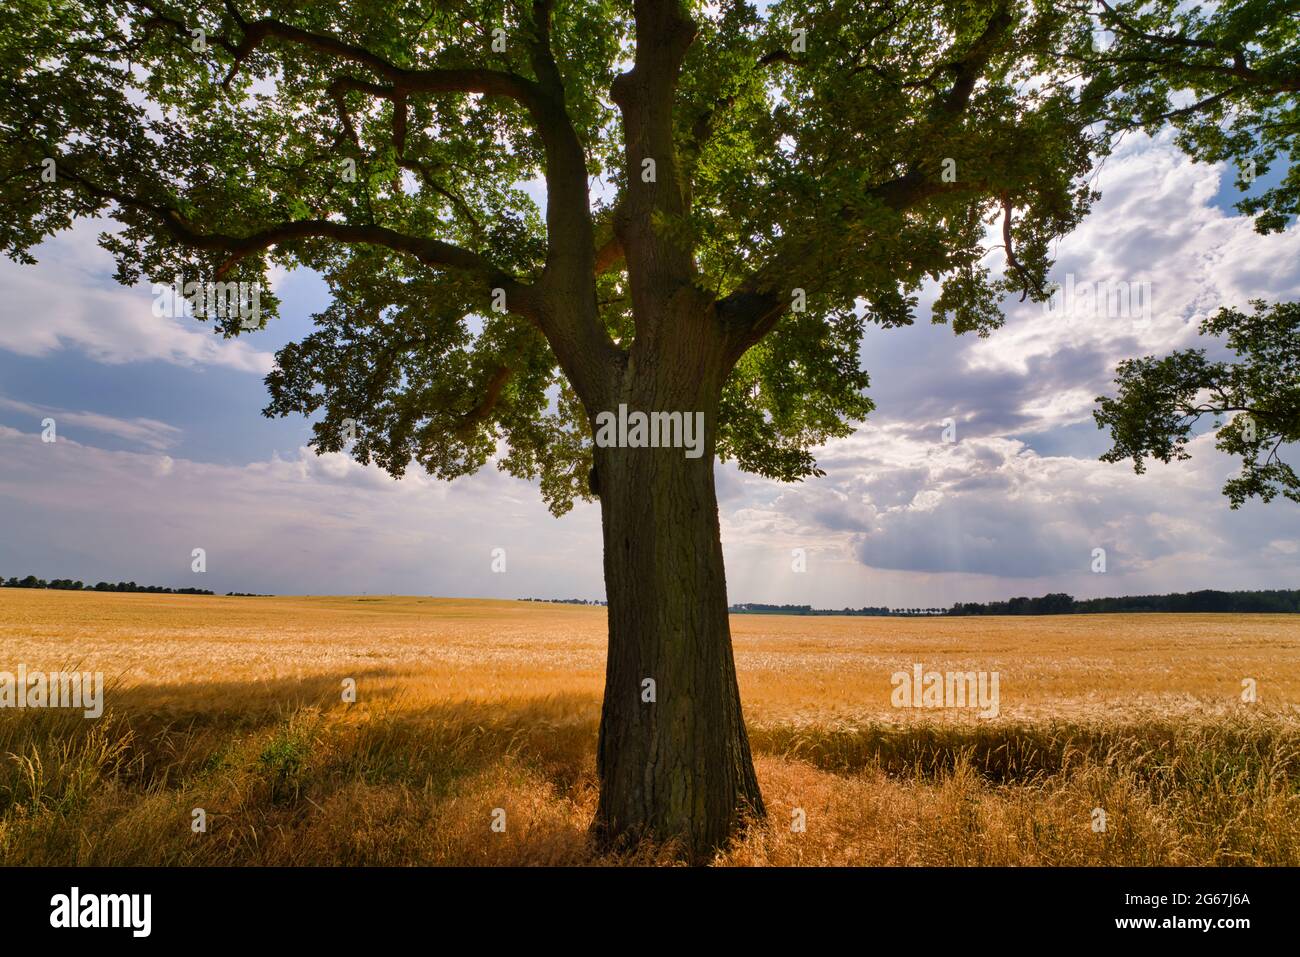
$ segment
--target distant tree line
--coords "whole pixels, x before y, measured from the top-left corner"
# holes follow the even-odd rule
[[[831,609],[816,609],[808,605],[749,603],[740,603],[730,607],[731,612],[737,614],[770,614],[824,616],[914,616],[941,615],[946,613],[945,609],[937,607],[927,608],[897,608],[865,606],[858,609],[847,607],[841,610]]]
[[[804,616],[855,616],[898,617],[999,615],[1034,615],[1144,612],[1300,613],[1300,590],[1219,591],[1203,590],[1194,592],[1077,600],[1065,593],[1052,593],[1035,598],[1021,597],[986,603],[956,603],[949,609],[934,607],[885,607],[865,606],[861,608],[818,609],[808,605],[752,603],[739,603],[729,607],[732,614],[772,614]]]
[[[978,615],[1034,615],[1133,612],[1218,612],[1241,613],[1300,613],[1300,590],[1276,590],[1234,591],[1202,590],[1193,592],[1077,600],[1068,594],[1055,593],[1036,598],[1019,597],[1004,601],[984,603],[958,603],[946,614],[955,616]]]
[[[6,580],[0,578],[0,583],[3,587],[66,590],[85,590],[101,592],[118,592],[197,595],[214,595],[210,590],[194,588],[174,588],[138,584],[133,581],[113,583],[101,581],[94,585],[84,584],[81,580],[57,579],[46,581],[31,574],[21,579],[12,576]]]
[[[604,600],[584,599],[578,598],[564,599],[560,599],[520,598],[519,601],[549,603],[604,606],[608,603]]]
[[[1077,613],[1079,603],[1071,596],[1064,593],[1052,593],[1036,598],[1018,597],[1007,600],[984,603],[956,603],[946,614],[955,616],[974,615],[1040,615]],[[1126,598],[1104,599],[1104,601],[1125,602]],[[1128,609],[1118,607],[1112,610],[1120,611]]]

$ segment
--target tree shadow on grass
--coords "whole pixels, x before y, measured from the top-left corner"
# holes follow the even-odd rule
[[[143,791],[182,789],[210,776],[246,774],[266,777],[273,804],[285,805],[353,783],[377,786],[398,785],[436,793],[450,793],[456,781],[504,762],[538,773],[559,793],[593,781],[599,698],[583,694],[455,700],[412,701],[404,695],[401,672],[376,670],[257,681],[211,681],[110,687],[105,695],[106,711],[101,719],[84,719],[80,711],[30,710],[0,714],[0,753],[33,756],[48,767],[87,764],[124,787]],[[344,678],[355,679],[357,703],[346,703],[342,695]]]

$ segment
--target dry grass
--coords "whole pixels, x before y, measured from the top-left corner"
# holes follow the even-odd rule
[[[0,590],[0,668],[101,670],[112,681],[105,718],[91,722],[69,712],[0,711],[0,864],[610,864],[670,861],[668,849],[645,848],[637,859],[599,857],[586,838],[596,799],[594,752],[604,660],[604,613],[600,609],[523,603],[399,598],[233,598],[72,593]],[[1300,864],[1300,622],[1289,617],[1191,615],[919,620],[739,616],[732,620],[742,688],[769,814],[717,860],[722,864]],[[890,675],[916,662],[937,670],[997,670],[1001,677],[1001,715],[992,721],[953,711],[900,711],[890,708]],[[1240,702],[1241,681],[1257,680],[1259,703]],[[356,679],[359,702],[342,704],[341,681]],[[191,811],[207,811],[208,833],[191,833]],[[1092,831],[1092,811],[1100,806],[1108,815],[1105,832]],[[490,830],[492,810],[507,810],[505,833]],[[807,816],[805,832],[790,829],[795,808]]]

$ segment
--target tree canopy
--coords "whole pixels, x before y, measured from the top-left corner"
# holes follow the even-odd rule
[[[644,242],[656,261],[683,274],[725,330],[734,363],[723,396],[715,449],[749,471],[792,481],[818,472],[810,449],[851,429],[872,407],[857,348],[865,327],[911,324],[922,282],[940,283],[933,318],[984,335],[1001,323],[1001,297],[1046,298],[1051,243],[1077,225],[1095,198],[1087,176],[1121,130],[1176,122],[1185,148],[1202,160],[1254,161],[1257,176],[1295,143],[1297,56],[1295,3],[1231,0],[1201,11],[1173,1],[1095,4],[1000,0],[700,4],[615,0],[319,3],[133,0],[26,0],[0,24],[0,198],[7,209],[0,246],[17,260],[78,217],[110,216],[122,226],[104,233],[121,281],[265,281],[273,264],[317,269],[333,292],[311,335],[279,352],[267,415],[315,414],[313,447],[350,452],[399,476],[412,462],[445,479],[472,472],[494,457],[513,475],[536,479],[557,514],[589,492],[590,406],[601,404],[593,365],[627,360],[665,318],[638,309],[657,277],[628,270],[625,241]],[[1300,202],[1295,166],[1280,185],[1242,204],[1264,230],[1279,230]],[[275,317],[277,300],[263,293],[259,323]],[[237,336],[241,323],[227,316],[218,329]]]

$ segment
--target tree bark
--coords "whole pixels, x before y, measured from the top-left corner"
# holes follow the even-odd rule
[[[713,469],[719,366],[706,358],[708,350],[686,346],[673,361],[650,362],[649,376],[627,369],[619,393],[630,411],[704,412],[704,453],[691,459],[683,448],[595,448],[595,481],[601,502],[609,634],[606,683],[598,749],[598,768],[601,790],[594,830],[602,846],[617,850],[643,839],[677,843],[681,854],[692,863],[706,863],[736,832],[746,816],[764,813],[742,714],[729,629],[728,606]]]

